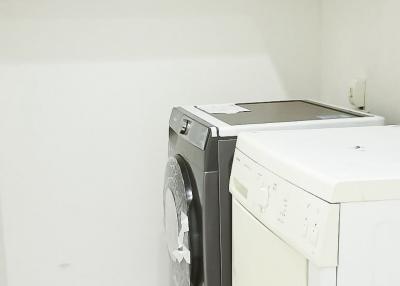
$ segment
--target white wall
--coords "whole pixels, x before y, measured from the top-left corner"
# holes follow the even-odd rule
[[[168,120],[172,105],[261,100],[291,97],[317,97],[319,88],[319,20],[319,1],[315,0],[157,1],[44,1],[14,1],[2,0],[0,4],[0,191],[7,278],[9,286],[134,285],[159,286],[165,285],[167,274],[165,246],[162,237],[162,190],[164,165],[166,161]]]
[[[396,0],[322,0],[322,98],[326,101],[344,105],[348,105],[347,94],[350,82],[354,79],[362,77],[367,78],[367,109],[375,113],[386,116],[388,123],[400,123],[400,35],[399,31],[400,23],[399,13],[400,9],[400,2]]]

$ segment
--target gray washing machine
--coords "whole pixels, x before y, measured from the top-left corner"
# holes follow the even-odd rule
[[[181,107],[173,108],[169,124],[169,157],[166,168],[164,187],[164,219],[165,233],[170,256],[171,286],[231,286],[231,198],[228,188],[230,174],[237,136],[240,132],[285,129],[296,129],[383,125],[385,120],[381,117],[304,100],[285,101]]]

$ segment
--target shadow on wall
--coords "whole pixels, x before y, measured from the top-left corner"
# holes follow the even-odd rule
[[[1,21],[0,30],[3,40],[0,49],[0,61],[9,62],[47,62],[96,61],[100,62],[156,60],[239,58],[260,58],[259,66],[269,71],[266,75],[262,74],[266,81],[277,78],[281,80],[283,91],[274,91],[279,97],[284,93],[290,97],[318,97],[320,36],[319,33],[319,0],[304,0],[300,1],[288,0],[281,1],[273,0],[264,1],[260,0],[212,1],[188,1],[174,0],[166,2],[161,0],[151,2],[119,0],[110,5],[108,1],[96,1],[96,6],[90,1],[74,1],[65,5],[43,0],[40,1],[4,2],[0,8]]]

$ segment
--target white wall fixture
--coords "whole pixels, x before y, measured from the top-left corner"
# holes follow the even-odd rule
[[[364,79],[357,79],[352,82],[352,83],[349,89],[349,100],[352,105],[356,108],[362,110],[364,110],[366,106],[366,80]]]
[[[350,104],[347,96],[349,87],[349,81],[360,76],[367,78],[367,108],[369,112],[385,116],[388,124],[395,124],[400,123],[400,114],[399,110],[400,102],[400,34],[398,30],[400,23],[399,13],[400,9],[400,0],[386,0],[382,1],[370,0],[321,0],[321,23],[322,61],[321,88],[322,100],[334,104],[345,106]]]

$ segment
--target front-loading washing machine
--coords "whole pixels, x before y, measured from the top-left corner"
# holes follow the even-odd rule
[[[171,264],[171,284],[175,286],[231,286],[231,275],[232,271],[231,256],[231,198],[228,185],[237,136],[240,132],[247,131],[282,129],[295,129],[382,125],[384,121],[381,117],[304,100],[270,102],[177,107],[172,110],[169,127],[169,158],[166,169],[164,187],[164,222]]]
[[[379,126],[354,128],[260,132],[240,135],[237,143],[229,188],[233,195],[233,286],[267,285],[282,286],[395,286],[400,285],[399,263],[400,251],[400,132],[399,126]]]

